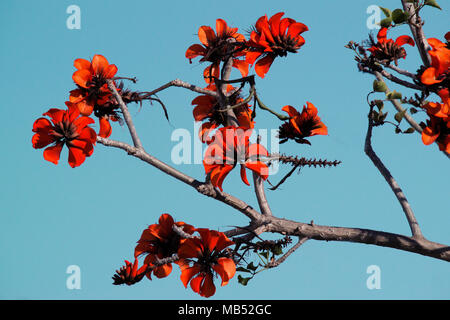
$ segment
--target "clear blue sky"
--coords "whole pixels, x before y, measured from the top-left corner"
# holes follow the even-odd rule
[[[1,1],[0,6],[0,29],[2,44],[0,52],[2,124],[0,130],[3,146],[0,170],[0,299],[199,299],[198,295],[182,287],[177,270],[167,279],[142,282],[132,287],[112,285],[111,277],[124,260],[132,258],[135,243],[143,230],[164,212],[199,227],[226,229],[231,225],[245,225],[248,219],[227,206],[202,196],[195,191],[120,151],[97,145],[93,155],[80,167],[72,170],[67,163],[67,150],[63,153],[58,167],[43,159],[41,151],[31,147],[32,122],[51,107],[63,108],[73,84],[73,59],[102,54],[119,67],[118,75],[138,78],[135,90],[150,90],[176,78],[204,86],[201,76],[204,66],[195,62],[190,65],[183,55],[188,46],[199,41],[196,35],[199,25],[214,25],[217,18],[223,18],[232,26],[245,30],[262,15],[285,11],[286,15],[306,24],[311,30],[304,34],[306,43],[299,53],[276,61],[264,80],[257,79],[257,88],[266,104],[278,109],[289,103],[299,108],[307,101],[314,103],[329,131],[329,136],[311,137],[312,147],[290,143],[282,145],[281,151],[302,156],[342,160],[340,167],[323,169],[306,168],[286,182],[281,190],[267,193],[275,215],[304,222],[314,220],[316,224],[367,228],[409,234],[409,229],[400,207],[383,179],[363,153],[367,108],[365,97],[372,85],[372,77],[357,72],[352,53],[343,46],[350,40],[361,41],[368,36],[366,8],[375,1],[230,1]],[[450,299],[450,264],[415,254],[360,244],[310,241],[278,268],[261,273],[244,288],[236,280],[218,290],[214,298],[223,299]],[[404,189],[425,235],[432,241],[450,244],[448,198],[449,163],[436,146],[423,146],[418,135],[396,136],[390,126],[375,130],[374,147]],[[175,144],[169,138],[175,128],[193,129],[191,100],[197,95],[182,89],[172,88],[160,94],[169,109],[171,125],[165,121],[161,108],[147,104],[140,110],[136,105],[129,106],[145,147],[153,155],[170,163],[170,152]],[[450,7],[442,11],[430,8],[424,11],[426,35],[442,38],[448,27]],[[238,172],[231,172],[223,188],[256,206],[252,188],[241,183]],[[66,29],[66,9],[71,3],[81,7],[81,30]],[[81,269],[81,290],[67,290],[66,267],[77,264]],[[368,290],[366,269],[370,264],[381,267],[381,290]],[[258,128],[276,128],[280,123],[264,111],[258,111]],[[400,62],[402,67],[415,71],[418,66],[418,53],[408,48],[409,60]],[[201,165],[179,165],[179,169],[199,179],[205,174]],[[130,141],[126,128],[114,125],[112,139]],[[380,5],[395,9],[401,1],[379,1]],[[404,27],[392,35],[406,34],[409,30]],[[286,168],[273,181],[280,180]]]

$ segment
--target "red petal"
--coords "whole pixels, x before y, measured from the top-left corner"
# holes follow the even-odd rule
[[[297,22],[290,25],[288,30],[287,35],[293,38],[295,38],[300,34],[306,31],[308,31],[308,27],[304,24],[299,22]]]
[[[52,125],[50,121],[48,119],[44,118],[39,118],[33,123],[33,127],[32,131],[34,132],[38,132],[42,131],[47,132],[51,129],[52,129]]]
[[[258,161],[255,161],[251,162],[246,162],[245,165],[247,168],[255,172],[260,175],[263,180],[266,180],[268,176],[268,166],[264,162]]]
[[[279,30],[281,17],[284,15],[284,12],[280,12],[275,14],[269,19],[269,23],[273,36],[276,37],[280,35]]]
[[[434,67],[430,67],[425,70],[421,76],[421,82],[426,85],[430,85],[442,82],[442,80],[437,80],[436,77],[436,71],[437,71]]]
[[[92,80],[92,74],[89,70],[85,69],[81,69],[73,73],[73,74],[72,78],[75,83],[84,88],[88,88],[87,83]]]
[[[212,28],[208,26],[201,26],[199,29],[198,34],[199,38],[203,45],[207,46],[209,45],[209,41],[207,40],[211,40],[215,39],[216,36]]]
[[[199,273],[201,268],[199,266],[195,265],[193,267],[187,268],[182,271],[180,278],[182,282],[186,289],[189,282],[195,275]]]
[[[217,19],[216,22],[216,31],[217,37],[221,37],[227,33],[228,29],[227,23],[222,19]]]
[[[195,58],[200,55],[203,56],[205,55],[206,51],[206,50],[202,45],[198,44],[193,44],[195,45],[191,45],[187,50],[185,54],[186,58],[191,59]]]
[[[213,186],[218,187],[222,192],[223,190],[222,185],[225,178],[228,174],[233,168],[233,166],[225,164],[224,166],[218,167],[218,170],[214,170],[211,174],[211,182]]]
[[[32,138],[32,142],[33,148],[38,149],[40,149],[54,142],[55,142],[55,138],[52,136],[43,132],[44,133],[38,133],[34,134]]]
[[[112,132],[112,128],[108,118],[107,117],[103,117],[99,119],[100,129],[98,135],[99,136],[104,138],[108,138],[111,134]]]
[[[207,273],[202,285],[201,288],[200,294],[205,297],[210,297],[214,295],[216,290],[213,280],[213,278],[212,274],[208,273]]]
[[[155,268],[153,271],[154,275],[159,278],[163,278],[169,276],[172,271],[172,265],[170,264],[166,264]]]
[[[87,69],[90,70],[91,68],[91,64],[88,60],[82,59],[76,59],[74,62],[74,66],[79,70],[83,69]]]
[[[267,72],[269,71],[270,67],[274,60],[275,56],[274,56],[270,54],[265,57],[257,61],[255,65],[255,72],[258,73],[256,74],[262,78],[264,78]]]
[[[249,63],[246,61],[235,59],[233,61],[233,67],[237,68],[240,72],[242,76],[242,77],[246,77],[248,74]]]
[[[240,173],[241,177],[241,179],[245,184],[250,186],[250,182],[249,184],[246,174],[245,166],[241,165]]]
[[[386,41],[387,35],[387,33],[388,29],[384,27],[380,29],[377,35],[377,40],[382,43],[382,42]]]
[[[69,157],[68,162],[71,167],[74,168],[80,165],[85,161],[86,155],[83,149],[80,149],[76,147],[69,147]]]
[[[200,292],[201,284],[204,278],[204,276],[203,274],[199,274],[197,277],[193,278],[190,282],[191,289],[195,292],[200,294]]]
[[[404,35],[402,36],[400,36],[396,39],[395,44],[399,46],[404,46],[402,45],[408,44],[412,46],[415,46],[415,42],[414,41],[410,36]]]
[[[58,143],[54,146],[52,146],[45,149],[43,155],[45,160],[49,161],[55,164],[59,164],[58,163],[60,156],[61,151],[64,144],[62,143]]]
[[[49,116],[52,120],[54,124],[55,124],[62,121],[64,116],[66,113],[66,111],[64,110],[53,108],[51,109],[49,109],[46,113],[42,114],[45,116]]]
[[[100,55],[95,55],[92,60],[92,67],[95,74],[100,74],[107,70],[109,64],[107,60],[104,56]]]

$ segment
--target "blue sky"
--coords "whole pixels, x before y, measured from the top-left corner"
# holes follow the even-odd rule
[[[142,282],[134,286],[113,286],[111,277],[127,258],[131,260],[135,244],[143,230],[164,212],[196,226],[226,230],[229,225],[245,225],[248,221],[243,215],[199,193],[120,151],[97,145],[93,156],[75,170],[67,164],[67,151],[63,152],[60,164],[56,166],[43,159],[41,151],[31,147],[32,123],[51,107],[63,108],[73,84],[73,60],[102,54],[119,67],[118,75],[139,78],[133,89],[148,91],[176,78],[204,86],[201,76],[204,66],[195,62],[190,65],[183,55],[190,44],[198,43],[197,32],[200,25],[214,25],[217,18],[224,18],[231,26],[246,30],[262,15],[284,11],[286,15],[306,24],[310,30],[304,34],[307,43],[298,53],[276,61],[265,79],[257,79],[257,89],[266,104],[278,110],[288,104],[301,108],[308,100],[318,107],[320,116],[329,129],[329,135],[310,138],[312,146],[288,143],[281,146],[281,152],[303,156],[342,160],[337,168],[306,168],[294,175],[278,190],[267,195],[275,215],[304,222],[314,220],[315,224],[366,228],[409,234],[405,217],[389,188],[363,152],[368,112],[365,97],[372,87],[372,77],[357,72],[352,52],[343,47],[349,40],[360,41],[368,36],[366,8],[374,1],[230,1],[4,1],[0,3],[2,49],[0,59],[3,122],[0,131],[4,149],[0,170],[0,299],[197,299],[201,297],[181,286],[178,269],[167,279]],[[278,268],[261,273],[244,288],[236,280],[217,290],[216,299],[448,299],[450,290],[449,263],[387,248],[349,243],[309,241]],[[386,126],[374,131],[374,147],[403,188],[426,237],[433,241],[450,244],[450,213],[444,204],[448,198],[448,159],[434,146],[423,146],[419,135],[395,135],[392,127]],[[129,106],[147,152],[170,163],[170,153],[175,144],[170,137],[175,128],[185,128],[194,134],[191,101],[197,94],[181,89],[171,88],[159,95],[168,107],[171,123],[167,122],[159,105]],[[426,35],[442,38],[448,29],[449,11],[427,8],[424,13]],[[252,188],[241,183],[238,172],[232,172],[224,184],[224,189],[257,207]],[[68,30],[66,8],[73,3],[81,7],[81,30]],[[75,264],[81,268],[81,290],[68,290],[66,268]],[[375,264],[381,268],[381,290],[368,290],[366,268]],[[256,118],[258,128],[278,128],[279,121],[261,110]],[[413,72],[419,67],[419,53],[407,47],[408,60],[400,62],[400,66]],[[204,179],[203,166],[190,164],[175,166],[195,178]],[[126,127],[115,124],[111,138],[130,142]],[[379,5],[395,9],[401,1],[379,1]],[[409,32],[403,27],[395,31],[392,38]],[[281,168],[280,174],[271,180],[278,181],[289,168]],[[387,105],[390,115],[396,113]]]

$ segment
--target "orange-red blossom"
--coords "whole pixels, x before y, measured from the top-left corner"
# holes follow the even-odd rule
[[[214,283],[214,274],[220,275],[222,281],[220,286],[225,286],[235,274],[236,270],[236,266],[233,260],[229,256],[224,249],[234,243],[221,232],[213,230],[199,228],[195,230],[200,234],[200,238],[191,238],[186,240],[180,247],[178,251],[179,257],[185,260],[187,264],[182,267],[181,280],[186,288],[189,283],[193,291],[204,297],[209,297],[215,294],[216,289]]]
[[[295,108],[289,105],[283,107],[282,110],[288,113],[290,117],[289,121],[281,125],[279,129],[279,133],[280,143],[285,143],[289,138],[299,143],[312,144],[304,138],[316,135],[327,135],[328,132],[327,128],[318,115],[318,109],[311,103],[307,101],[307,105],[303,107],[302,113],[298,112]]]
[[[198,56],[202,56],[200,62],[207,61],[212,63],[204,69],[204,77],[207,84],[214,83],[211,77],[220,78],[220,62],[225,61],[231,56],[232,61],[232,65],[240,71],[243,77],[248,75],[248,63],[238,58],[244,55],[244,44],[246,40],[244,36],[237,32],[238,28],[230,28],[223,19],[216,19],[216,33],[210,26],[202,26],[199,28],[198,35],[201,44],[195,44],[190,46],[185,53],[186,58],[190,61]]]
[[[93,152],[93,146],[96,142],[96,134],[94,130],[87,125],[94,123],[94,120],[85,116],[80,117],[80,113],[77,107],[70,102],[66,102],[67,110],[52,108],[42,115],[47,116],[51,119],[41,117],[34,122],[32,131],[36,133],[32,137],[33,148],[40,149],[46,147],[43,154],[45,160],[58,164],[63,146],[67,145],[69,152],[68,162],[71,167],[76,167],[82,164],[85,160],[85,158],[91,156]]]
[[[106,81],[113,78],[117,72],[117,67],[113,64],[109,64],[106,58],[101,55],[94,55],[91,62],[84,59],[76,59],[73,64],[77,70],[73,73],[72,78],[78,88],[74,90],[70,91],[70,102],[76,104],[82,115],[89,116],[95,111],[95,115],[99,117],[100,129],[98,135],[105,138],[111,136],[111,127],[109,120],[116,121],[115,113],[110,115],[102,110],[101,106],[106,104],[109,100],[111,94]]]
[[[247,43],[248,49],[246,55],[246,61],[253,66],[256,60],[255,69],[256,74],[264,78],[275,58],[279,56],[286,56],[288,52],[295,53],[304,45],[305,41],[301,34],[309,29],[307,26],[290,18],[285,18],[281,19],[284,14],[283,11],[275,14],[269,19],[266,15],[259,18],[256,23],[254,29],[250,35],[250,39]]]
[[[191,234],[194,232],[195,228],[192,226],[183,222],[175,222],[171,215],[167,214],[162,214],[159,219],[159,223],[150,225],[148,228],[144,230],[135,249],[135,253],[134,254],[136,258],[142,255],[145,255],[144,263],[148,265],[152,265],[159,259],[170,257],[178,251],[179,247],[185,240],[178,235],[173,229],[174,225],[183,229],[184,233]],[[152,272],[149,272],[145,275],[151,280],[151,273],[153,272],[156,277],[161,278],[167,277],[172,271],[172,263],[168,263],[163,265],[154,267]],[[174,262],[178,264],[184,263],[181,260]]]
[[[241,167],[240,173],[242,181],[246,184],[250,185],[247,179],[246,173],[246,169],[249,169],[261,176],[265,180],[268,176],[268,168],[267,164],[260,160],[259,157],[268,157],[268,151],[261,145],[257,143],[251,144],[249,139],[253,130],[246,130],[245,128],[228,126],[218,129],[212,141],[206,151],[203,163],[205,169],[205,173],[210,175],[212,185],[222,190],[222,185],[225,178],[236,165],[240,163]]]

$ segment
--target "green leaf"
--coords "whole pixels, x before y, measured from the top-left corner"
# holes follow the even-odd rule
[[[245,278],[240,275],[238,275],[238,282],[244,286],[245,286],[249,283],[247,282],[252,278],[250,277]]]
[[[375,103],[379,111],[382,111],[384,107],[384,104],[382,100],[375,100]]]
[[[390,18],[392,14],[391,12],[392,11],[388,9],[380,6],[379,7],[383,12],[387,18]]]
[[[253,262],[252,262],[247,265],[247,269],[254,271],[259,267],[253,265]]]
[[[437,8],[441,10],[443,9],[437,4],[436,0],[425,0],[424,5],[426,5]]]
[[[246,272],[251,273],[251,271],[243,267],[239,267],[235,269],[237,270],[235,271]]]
[[[380,22],[380,26],[383,27],[388,28],[390,27],[392,22],[392,18],[389,17],[389,18],[382,19]]]
[[[411,114],[414,114],[418,112],[416,108],[412,107],[411,106],[409,110]]]
[[[401,122],[404,117],[406,113],[406,110],[402,110],[404,111],[397,112],[394,117],[395,120],[399,123]]]
[[[407,16],[403,10],[401,9],[395,9],[392,13],[392,20],[397,24],[404,22],[407,20]]]
[[[388,112],[387,112],[383,114],[380,114],[378,121],[380,122],[384,122],[388,114]]]
[[[395,129],[395,133],[397,134],[401,133],[401,129],[397,127]]]
[[[399,99],[403,98],[401,93],[394,90],[395,91],[390,92],[386,94],[386,98],[390,100]]]
[[[415,129],[411,127],[407,129],[408,130],[403,131],[403,133],[408,134],[414,133],[415,131]]]
[[[384,81],[374,80],[373,85],[373,90],[376,92],[385,92],[387,91],[387,87]]]
[[[272,250],[273,254],[276,255],[281,255],[283,252],[281,245],[279,245],[275,246]]]

